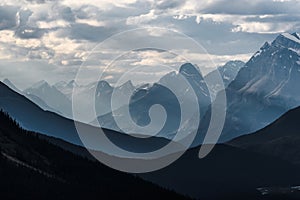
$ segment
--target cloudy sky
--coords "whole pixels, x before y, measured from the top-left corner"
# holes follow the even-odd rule
[[[134,74],[137,82],[147,82],[155,79],[168,71],[169,66],[175,67],[186,61],[192,62],[207,71],[213,65],[221,65],[230,60],[242,60],[247,61],[253,53],[259,49],[265,41],[271,41],[281,32],[300,32],[300,0],[200,0],[157,0],[128,0],[124,1],[88,0],[75,1],[71,0],[0,0],[0,79],[8,78],[22,89],[39,80],[46,80],[51,83],[63,80],[73,80],[77,71],[82,64],[93,73],[96,68],[104,69],[107,65],[112,65],[103,78],[113,83],[117,80],[117,76],[138,66],[144,67]],[[187,41],[192,40],[203,47],[203,51],[199,52],[187,45]],[[207,59],[206,51],[209,55],[210,60]],[[140,31],[141,27],[147,30]],[[105,47],[100,45],[106,42]]]

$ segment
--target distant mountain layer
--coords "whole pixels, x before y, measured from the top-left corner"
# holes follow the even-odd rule
[[[193,113],[197,110],[190,109],[193,105],[197,106],[203,116],[210,105],[210,98],[208,89],[199,69],[190,63],[187,63],[181,66],[178,73],[172,72],[162,77],[159,82],[146,89],[136,89],[130,99],[130,103],[128,106],[124,106],[117,110],[117,115],[112,112],[98,117],[98,121],[101,127],[103,127],[115,130],[120,130],[115,120],[117,116],[121,121],[125,121],[129,117],[125,114],[129,109],[130,116],[137,125],[142,126],[148,125],[151,121],[149,113],[151,106],[158,104],[163,106],[166,112],[167,117],[166,122],[161,130],[157,132],[158,136],[170,139],[173,138],[179,128],[182,114],[181,111],[181,106],[185,105],[189,112],[200,117],[200,113]],[[131,126],[128,122],[125,126],[128,133],[134,133],[138,132],[135,125]],[[197,130],[197,126],[192,127],[186,126],[184,131],[193,131]],[[159,124],[153,127],[153,131],[159,129]],[[185,119],[184,124],[188,124],[190,119]],[[194,96],[192,96],[190,91],[194,91]]]
[[[211,154],[204,159],[198,159],[198,148],[187,151],[184,156],[168,167],[155,172],[139,175],[145,179],[164,187],[195,198],[214,199],[269,199],[261,194],[256,188],[278,186],[295,186],[299,185],[300,176],[298,172],[299,167],[280,160],[223,145],[217,145]],[[98,168],[96,164],[83,164],[88,161],[79,161],[77,157],[70,154],[66,154],[61,150],[42,142],[36,136],[31,140],[28,134],[23,135],[18,130],[10,131],[13,122],[6,122],[7,118],[1,118],[0,133],[4,133],[4,137],[0,137],[1,151],[4,158],[4,166],[0,163],[5,175],[1,176],[3,181],[1,189],[6,193],[12,188],[16,188],[17,183],[24,183],[24,190],[20,189],[18,193],[12,193],[12,195],[31,193],[34,188],[46,194],[51,190],[53,195],[65,188],[64,181],[68,183],[75,181],[78,185],[74,186],[69,184],[70,190],[76,193],[69,193],[79,195],[81,190],[86,191],[86,186],[98,186],[102,181],[111,180],[111,182],[102,182],[107,187],[101,194],[108,195],[105,191],[108,191],[111,184],[116,184],[112,191],[116,191],[120,188],[118,183],[122,184],[125,191],[132,191],[125,186],[136,184],[126,182],[107,168]],[[44,131],[49,131],[48,135],[65,139],[76,144],[77,138],[72,136],[72,121],[42,110],[24,97],[12,91],[0,82],[0,107],[8,112],[19,121],[39,129],[43,126]],[[128,136],[106,130],[108,136],[114,141],[128,148],[128,150],[153,151],[147,145],[151,146],[167,144],[154,138],[154,142],[133,141],[128,139]],[[28,183],[27,172],[13,166],[15,162],[21,165],[28,171],[34,183],[38,181],[39,185]],[[64,144],[64,141],[45,140],[58,144],[62,148],[78,150],[70,144]],[[5,183],[9,180],[16,180],[9,189]],[[155,194],[147,195],[150,199],[157,194],[162,195],[157,190]],[[18,174],[17,179],[11,179],[10,174]],[[140,188],[144,195],[149,193],[144,189]],[[92,196],[99,188],[88,193]],[[289,194],[285,194],[283,199],[289,199]],[[49,184],[47,177],[52,177]],[[126,200],[126,193],[121,192]],[[144,187],[141,182],[138,187]],[[174,199],[182,197],[173,196]],[[81,166],[80,169],[73,166]],[[77,154],[82,155],[79,151]],[[47,186],[47,190],[43,189]]]
[[[68,118],[73,118],[72,109],[72,98],[78,98],[82,105],[76,109],[82,114],[76,116],[76,120],[87,123],[93,121],[93,124],[97,124],[94,120],[96,119],[87,111],[87,107],[91,102],[95,104],[95,108],[97,116],[104,116],[121,107],[128,105],[128,102],[124,101],[124,98],[129,95],[136,94],[132,99],[132,103],[138,99],[142,102],[153,102],[156,95],[159,95],[161,100],[174,106],[174,100],[170,101],[170,96],[168,96],[166,92],[155,89],[149,84],[135,87],[130,81],[128,81],[122,85],[113,88],[107,81],[101,81],[92,83],[85,85],[78,85],[74,79],[68,82],[60,81],[53,85],[51,85],[45,81],[41,81],[36,83],[32,86],[23,91],[21,91],[17,88],[7,79],[3,82],[12,89],[17,92],[24,95],[44,110],[51,111]],[[186,78],[199,99],[200,107],[203,116],[210,103],[210,99],[207,87],[203,80],[203,78],[197,67],[187,63],[182,66],[179,71],[179,74]],[[216,71],[209,74],[207,78],[211,77],[214,78],[214,74],[219,72],[225,84],[225,87],[234,79],[237,73],[244,63],[240,61],[230,61]],[[180,82],[179,75],[173,72],[162,77],[160,81],[156,84],[167,84],[175,87],[184,94],[186,88],[184,88]],[[141,112],[136,108],[132,108],[134,121],[136,119],[138,124],[143,124],[147,123],[147,114]],[[119,130],[117,126],[110,122],[107,123],[108,119],[102,117],[100,124],[104,127],[116,130]],[[117,92],[122,95],[114,99],[116,108],[112,108],[112,95],[113,91]],[[213,99],[220,87],[217,82],[213,88],[214,92],[212,95]],[[173,134],[174,130],[168,130],[164,135],[168,137]],[[139,113],[137,117],[135,113]],[[174,126],[172,129],[176,129]]]
[[[198,100],[194,98],[190,100],[190,104],[195,104],[199,103],[200,115],[203,117],[210,104],[210,96],[208,89],[200,72],[197,68],[190,63],[182,65],[178,73],[173,72],[163,76],[159,82],[153,85],[135,86],[129,81],[117,87],[112,87],[107,81],[101,81],[84,85],[79,85],[73,80],[69,82],[61,81],[51,86],[45,81],[41,81],[23,91],[16,88],[7,78],[4,83],[12,89],[20,94],[22,94],[32,101],[44,110],[54,112],[65,117],[74,119],[72,112],[72,98],[76,98],[82,103],[77,107],[76,112],[81,114],[76,116],[76,120],[81,122],[90,123],[94,125],[99,125],[87,107],[94,102],[97,116],[101,126],[105,128],[121,131],[113,117],[112,111],[119,109],[118,113],[125,113],[129,102],[124,100],[127,96],[131,96],[129,105],[131,116],[136,124],[142,126],[147,125],[150,119],[148,115],[148,111],[151,106],[157,103],[163,105],[167,110],[168,118],[166,126],[158,133],[159,136],[171,139],[176,133],[181,118],[180,109],[177,98],[162,86],[167,85],[175,89],[184,99],[189,99],[185,96],[188,90],[193,90]],[[221,67],[217,71],[210,73],[207,78],[214,78],[214,73],[219,73],[223,79],[226,86],[233,80],[239,70],[244,64],[242,61],[232,61]],[[190,83],[190,88],[186,88],[181,82],[180,76],[184,77]],[[112,108],[112,96],[113,92],[118,93],[119,97],[114,99],[114,104],[115,108]],[[184,129],[197,130],[196,126],[189,126],[186,120]],[[212,96],[214,98],[220,86],[216,82]],[[127,127],[129,133],[136,133],[135,128],[129,126]],[[188,104],[187,100],[185,103]]]
[[[10,80],[6,79],[5,80],[4,78],[3,83],[6,85],[11,89],[15,91],[15,92],[22,93],[22,91],[17,88]]]
[[[4,84],[14,91],[25,96],[30,100],[36,104],[37,105],[44,110],[49,111],[55,112],[62,115],[62,113],[52,108],[48,105],[41,99],[39,97],[32,94],[27,94],[17,88],[10,80],[6,79],[4,79],[3,82]]]
[[[101,81],[87,84],[88,85],[79,85],[73,80],[69,82],[61,81],[51,86],[50,84],[45,81],[41,81],[37,83],[23,91],[19,91],[16,87],[10,87],[10,85],[14,85],[9,81],[7,85],[14,90],[21,94],[23,94],[35,103],[45,110],[51,111],[56,113],[65,117],[74,119],[72,111],[72,98],[78,98],[82,105],[77,109],[82,114],[75,119],[75,120],[87,123],[93,120],[94,118],[90,118],[90,112],[86,110],[88,106],[92,102],[95,106],[96,111],[97,115],[103,115],[108,113],[112,111],[111,104],[111,100],[112,94],[114,90],[118,91],[124,95],[128,94],[132,94],[135,89],[130,80],[122,85],[115,88],[109,85],[109,83],[105,81]],[[127,103],[120,100],[120,104],[121,106]],[[45,102],[44,105],[41,101]],[[44,106],[45,103],[48,107]]]
[[[58,114],[43,110],[25,97],[17,93],[1,82],[0,83],[0,108],[7,112],[24,128],[28,130],[35,131],[46,135],[51,136],[62,139],[71,143],[83,146],[83,145],[79,136],[73,120],[68,119],[58,115]],[[135,152],[142,152],[157,149],[169,143],[169,140],[158,138],[141,139],[133,137],[128,135],[105,129],[103,129],[107,137],[108,137],[114,142],[121,147],[129,150]],[[85,130],[85,137],[89,138],[90,141],[99,134],[99,128],[94,127],[83,123],[78,123],[78,126]],[[105,152],[108,152],[107,149],[101,149]]]
[[[231,145],[249,150],[276,157],[298,164],[300,164],[300,126],[299,122],[300,116],[300,108],[296,108],[288,112],[271,124],[263,129],[251,134],[239,137],[228,143]]]
[[[213,92],[213,94],[211,94],[213,97],[213,101],[219,91],[222,90],[222,86],[216,81],[219,80],[215,77],[221,76],[224,85],[223,88],[227,88],[230,83],[235,80],[236,77],[241,68],[245,67],[245,63],[241,61],[237,60],[235,61],[231,61],[227,62],[224,66],[222,66],[215,70],[209,73],[205,76],[206,80],[210,81],[212,83],[213,87],[211,88]]]
[[[43,101],[50,107],[54,109],[54,111],[58,111],[64,116],[70,118],[72,118],[72,108],[71,101],[62,93],[53,86],[50,86],[46,81],[42,81],[35,84],[31,87],[23,91],[23,93],[27,96],[35,96],[42,100]],[[35,98],[31,100],[35,101]]]

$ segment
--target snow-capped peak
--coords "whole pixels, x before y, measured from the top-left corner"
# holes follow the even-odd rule
[[[300,34],[296,32],[295,32],[293,33],[291,34],[300,40]]]
[[[279,35],[272,43],[273,46],[280,46],[285,48],[300,49],[300,43],[299,34],[297,33],[290,34],[288,33],[283,33]]]
[[[300,44],[300,41],[298,33],[288,34],[290,33],[285,33],[281,34],[281,35],[290,40],[291,40]]]

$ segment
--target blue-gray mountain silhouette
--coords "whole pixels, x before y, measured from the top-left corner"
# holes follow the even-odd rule
[[[179,73],[172,72],[162,77],[159,82],[146,89],[137,89],[132,97],[129,106],[131,117],[139,126],[144,126],[151,122],[148,113],[149,109],[152,105],[157,104],[164,106],[168,117],[164,127],[156,134],[159,136],[169,138],[173,138],[177,132],[179,127],[181,118],[180,105],[175,94],[163,85],[173,85],[180,94],[184,95],[187,89],[192,89],[195,93],[197,98],[195,103],[199,102],[199,109],[202,115],[203,116],[210,106],[210,98],[208,89],[200,72],[196,67],[189,63],[186,63],[180,67]],[[98,121],[102,127],[111,129],[121,131],[114,120],[113,113],[111,113],[101,116],[99,116]],[[183,85],[182,86],[180,76],[184,77],[191,87],[187,88]],[[127,107],[123,107],[118,110],[118,113],[125,113],[124,109],[128,109]],[[130,127],[125,127],[132,133],[136,133],[135,129]],[[197,126],[192,128],[197,129]]]
[[[0,83],[0,108],[6,112],[16,120],[24,129],[41,133],[50,136],[62,139],[66,141],[74,144],[83,146],[75,126],[74,121],[63,117],[55,113],[43,110],[38,106],[24,96],[17,93],[1,82]],[[155,138],[143,139],[137,138],[111,130],[103,129],[104,132],[111,141],[122,148],[135,152],[146,152],[160,148],[171,141],[161,138]],[[99,134],[99,128],[78,122],[80,126],[86,130],[86,136],[93,140],[94,134]],[[104,152],[107,152],[107,149],[103,149]]]
[[[299,122],[300,114],[300,107],[294,109],[289,111],[282,116],[274,122],[266,127],[254,133],[239,137],[228,143],[234,146],[263,154],[272,156],[277,157],[281,159],[289,161],[295,164],[300,164],[300,126]]]
[[[239,72],[235,80],[230,84],[226,90],[227,100],[227,115],[224,129],[220,141],[226,141],[244,134],[250,133],[260,129],[266,126],[275,120],[285,112],[300,105],[300,90],[297,86],[300,84],[299,80],[300,70],[300,42],[298,33],[290,34],[285,33],[278,36],[271,44],[265,43],[258,52],[255,53],[252,57]],[[205,120],[209,120],[209,112]]]
[[[54,111],[58,111],[64,116],[70,118],[72,118],[72,108],[71,101],[62,93],[53,86],[51,86],[45,81],[41,81],[37,83],[23,91],[23,93],[27,96],[33,96],[37,97],[42,100],[50,107],[54,109]],[[35,99],[31,99],[34,100],[35,102]]]

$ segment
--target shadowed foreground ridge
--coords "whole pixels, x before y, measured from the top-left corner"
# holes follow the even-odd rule
[[[299,122],[300,112],[300,106],[286,113],[279,118],[274,122],[268,126],[252,134],[242,136],[233,140],[229,143],[230,145],[271,156],[285,160],[293,163],[299,165],[300,163],[300,126]]]
[[[122,173],[111,169],[103,165],[75,155],[55,146],[40,138],[38,134],[21,129],[18,124],[2,111],[0,111],[0,143],[1,147],[0,166],[0,187],[1,199],[187,199],[170,191],[165,190],[159,187],[128,174]]]

